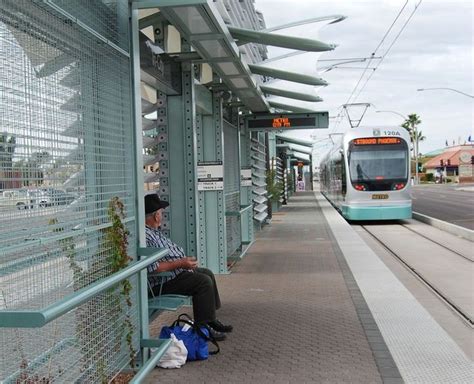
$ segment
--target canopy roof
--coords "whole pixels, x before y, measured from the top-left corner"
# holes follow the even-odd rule
[[[200,60],[209,64],[214,72],[218,74],[224,83],[240,100],[251,112],[267,112],[272,108],[301,112],[301,108],[282,103],[268,102],[264,93],[281,96],[286,98],[316,102],[321,101],[320,97],[264,86],[260,87],[255,78],[254,74],[314,85],[328,85],[324,80],[316,77],[253,64],[247,64],[241,57],[238,46],[250,42],[294,49],[304,51],[318,52],[333,50],[335,45],[308,38],[295,37],[272,33],[267,30],[253,30],[233,27],[225,24],[215,4],[210,0],[136,0],[131,4],[135,9],[152,8],[159,8],[161,14],[178,30],[182,37],[188,41],[198,55]],[[340,14],[326,17],[299,22],[299,24],[311,21],[332,20],[332,24],[345,19]]]

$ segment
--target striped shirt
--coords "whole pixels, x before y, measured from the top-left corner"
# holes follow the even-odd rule
[[[158,248],[166,248],[169,250],[169,254],[148,266],[148,273],[156,272],[159,267],[159,262],[169,262],[178,260],[178,259],[186,257],[184,249],[173,242],[163,234],[160,230],[145,226],[146,240],[147,247]],[[150,288],[152,288],[173,279],[182,272],[188,269],[178,268],[167,272],[171,275],[158,277],[154,276],[148,277]]]

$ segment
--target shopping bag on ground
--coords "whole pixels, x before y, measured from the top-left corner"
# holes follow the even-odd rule
[[[161,329],[160,336],[161,339],[166,339],[171,337],[171,334],[174,334],[178,340],[182,340],[188,352],[187,361],[200,360],[206,360],[210,355],[217,354],[220,350],[218,343],[211,335],[209,329],[205,326],[197,326],[187,314],[181,314],[176,321],[175,320],[171,326],[166,326]],[[215,346],[215,350],[209,352],[208,342],[212,343]]]
[[[187,358],[188,352],[182,340],[178,340],[174,334],[171,334],[170,337],[172,341],[166,352],[164,354],[160,359],[157,366],[163,368],[179,368],[185,364]]]

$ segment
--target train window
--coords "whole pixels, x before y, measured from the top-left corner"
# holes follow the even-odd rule
[[[370,191],[400,189],[396,186],[405,185],[408,181],[408,172],[409,152],[407,144],[403,141],[399,139],[391,141],[380,138],[370,138],[366,139],[355,139],[350,143],[348,157],[350,178],[352,184],[356,189],[364,191]]]

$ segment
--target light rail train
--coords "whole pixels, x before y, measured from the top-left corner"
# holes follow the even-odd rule
[[[411,187],[410,172],[410,137],[408,131],[401,127],[358,127],[351,129],[342,136],[340,140],[321,161],[320,168],[321,191],[325,196],[341,213],[347,220],[386,220],[407,219],[412,217],[412,205],[410,191]]]

